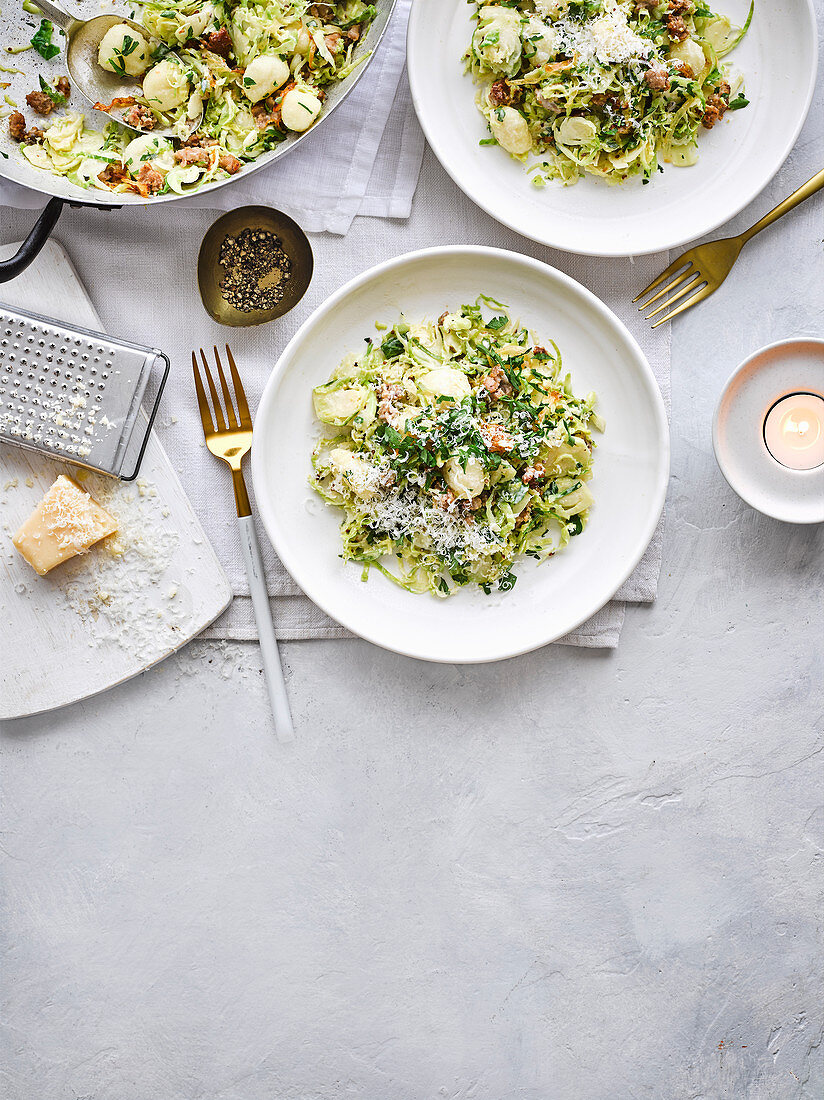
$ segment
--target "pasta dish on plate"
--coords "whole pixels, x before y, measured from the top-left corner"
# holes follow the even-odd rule
[[[640,175],[646,183],[662,162],[689,167],[698,159],[698,137],[702,129],[711,129],[725,113],[748,106],[741,77],[722,61],[745,36],[753,14],[752,6],[744,27],[737,27],[701,0],[516,0],[499,2],[475,2],[474,31],[464,61],[479,85],[476,104],[488,123],[490,136],[481,143],[497,145],[526,164],[532,154],[542,159],[532,166],[532,181],[539,187],[554,179],[570,185],[587,173],[616,183]]]
[[[595,393],[576,398],[556,345],[540,346],[502,303],[481,295],[476,302],[423,323],[397,322],[378,340],[368,339],[362,354],[348,354],[329,380],[312,391],[316,417],[331,430],[314,448],[312,485],[326,502],[344,509],[341,530],[344,560],[363,563],[365,580],[372,565],[408,591],[446,597],[468,584],[507,592],[517,582],[513,568],[523,555],[544,561],[584,530],[593,500],[587,483],[592,476],[593,431],[605,427],[594,409]]]

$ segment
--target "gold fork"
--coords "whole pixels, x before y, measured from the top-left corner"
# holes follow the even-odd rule
[[[207,447],[211,453],[227,463],[231,467],[241,541],[277,736],[282,741],[293,739],[293,727],[272,618],[260,550],[242,470],[242,458],[251,450],[253,429],[246,395],[231,351],[227,343],[226,352],[234,390],[234,402],[216,346],[214,356],[223,399],[222,403],[204,352],[199,350],[211,400],[211,409],[201,377],[196,355],[192,351],[192,361],[197,399]]]
[[[643,313],[661,299],[666,299],[645,316],[648,321],[652,319],[692,292],[691,296],[669,313],[655,321],[651,328],[657,327],[707,298],[719,288],[729,274],[743,247],[754,236],[824,187],[823,169],[747,230],[738,236],[705,243],[687,251],[674,261],[644,290],[632,300],[636,303],[660,287],[657,293],[638,307]]]

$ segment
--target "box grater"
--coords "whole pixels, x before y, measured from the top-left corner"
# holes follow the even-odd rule
[[[169,359],[164,353],[0,304],[0,440],[129,481],[136,478],[169,370]],[[163,371],[151,408],[142,415],[142,402],[156,365]],[[125,462],[137,451],[130,474],[123,473]]]

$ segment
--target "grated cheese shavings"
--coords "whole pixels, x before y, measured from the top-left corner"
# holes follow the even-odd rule
[[[440,555],[447,557],[459,551],[471,558],[489,553],[490,545],[501,541],[498,535],[489,528],[470,521],[450,510],[427,504],[422,496],[408,488],[370,502],[365,508],[366,524],[394,540],[406,538],[415,540],[419,546],[433,550]]]
[[[647,58],[652,50],[652,44],[633,31],[628,24],[628,8],[613,0],[608,2],[602,14],[584,26],[565,19],[552,24],[559,46],[572,55],[578,64],[589,64],[596,61],[604,65],[625,63],[635,58]]]

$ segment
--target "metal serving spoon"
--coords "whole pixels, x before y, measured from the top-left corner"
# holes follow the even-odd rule
[[[59,26],[66,35],[66,57],[69,74],[74,85],[96,110],[101,110],[101,104],[110,104],[118,99],[143,96],[142,79],[128,75],[122,77],[98,65],[98,51],[102,37],[114,26],[124,24],[145,38],[150,37],[146,28],[120,15],[104,14],[85,21],[74,18],[48,0],[35,0],[43,15]],[[203,111],[196,119],[188,120],[190,128],[182,135],[171,127],[157,123],[150,133],[168,139],[190,136],[201,124]],[[147,132],[125,121],[124,116],[130,105],[119,107],[112,105],[110,109],[103,111],[120,124],[141,133]]]

